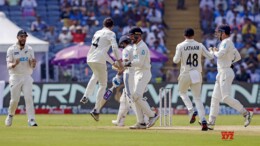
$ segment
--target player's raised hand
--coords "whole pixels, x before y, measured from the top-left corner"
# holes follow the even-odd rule
[[[17,58],[14,62],[13,64],[12,62],[12,68],[15,68],[20,62],[20,58]]]

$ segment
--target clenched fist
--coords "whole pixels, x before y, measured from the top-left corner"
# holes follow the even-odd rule
[[[36,66],[36,59],[30,59],[29,61],[29,65],[33,68],[37,67]]]

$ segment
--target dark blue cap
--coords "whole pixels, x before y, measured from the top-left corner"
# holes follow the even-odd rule
[[[24,30],[20,30],[17,34],[17,36],[19,36],[23,35],[28,36],[26,31]]]
[[[135,35],[139,35],[143,34],[143,30],[142,32],[141,28],[137,27],[132,27],[129,31],[130,36],[131,35],[134,34]]]
[[[218,31],[223,32],[228,35],[230,35],[231,31],[231,29],[229,25],[223,24],[224,25],[220,25],[218,28]]]

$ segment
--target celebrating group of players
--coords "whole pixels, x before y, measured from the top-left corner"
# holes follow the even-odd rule
[[[120,85],[122,75],[125,87],[120,100],[120,105],[117,119],[112,121],[113,125],[124,126],[124,120],[131,106],[136,115],[136,123],[129,129],[144,129],[152,127],[155,124],[159,117],[150,107],[143,95],[152,76],[151,69],[149,49],[146,44],[142,39],[142,30],[138,27],[132,27],[127,35],[121,37],[119,41],[119,46],[123,48],[122,59],[120,56],[115,34],[112,30],[114,26],[114,21],[110,18],[106,18],[103,22],[103,28],[95,33],[92,40],[91,48],[87,56],[87,63],[93,72],[93,74],[86,88],[86,90],[80,102],[84,104],[88,102],[88,98],[93,94],[95,85],[98,81],[99,86],[97,94],[95,106],[90,113],[95,120],[99,122],[99,115],[101,109],[107,101],[108,97],[103,96],[109,96],[109,92],[106,92],[108,76],[106,62],[110,62],[115,70],[119,71],[112,81],[113,85],[112,89]],[[218,48],[209,48],[209,51],[200,43],[194,40],[194,30],[191,28],[186,29],[184,33],[185,40],[176,46],[176,52],[172,62],[177,63],[181,62],[180,69],[180,74],[178,78],[179,93],[189,112],[190,118],[190,123],[194,123],[198,114],[203,131],[209,130],[213,130],[218,113],[220,100],[238,111],[244,116],[245,120],[244,127],[248,126],[251,121],[253,113],[246,110],[239,101],[230,97],[231,87],[234,77],[234,73],[231,67],[233,63],[237,62],[241,58],[233,43],[229,38],[230,32],[230,27],[226,25],[221,25],[216,30],[216,34],[221,42]],[[21,91],[24,93],[29,126],[36,126],[35,117],[32,99],[32,80],[31,76],[33,67],[35,69],[36,62],[33,51],[30,46],[25,44],[27,33],[23,31],[19,31],[17,35],[18,42],[10,47],[7,52],[7,64],[10,76],[11,98],[7,117],[5,122],[6,126],[11,126],[13,117],[18,104]],[[206,120],[204,107],[200,97],[202,78],[201,71],[202,73],[201,61],[202,55],[210,59],[217,58],[218,73],[211,101],[209,121]],[[190,99],[186,94],[189,88],[191,89],[196,107],[195,109]],[[116,62],[107,54],[111,46],[116,59]]]

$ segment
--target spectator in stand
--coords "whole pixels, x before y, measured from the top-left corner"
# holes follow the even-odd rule
[[[249,18],[245,18],[245,23],[242,28],[243,41],[244,39],[245,41],[248,37],[250,38],[254,38],[256,37],[257,29]]]
[[[63,26],[62,28],[62,32],[59,34],[58,41],[62,43],[64,47],[65,46],[67,46],[70,42],[71,44],[72,38],[72,37],[70,33],[68,31],[67,27]]]
[[[55,31],[55,30],[54,26],[50,26],[47,30],[44,37],[44,40],[49,42],[49,46],[50,50],[53,50],[55,46],[55,45],[58,41],[58,35]]]
[[[149,27],[150,25],[150,24],[147,20],[145,16],[141,16],[141,18],[136,24],[136,26],[140,27],[145,26]]]
[[[71,24],[70,15],[71,7],[67,5],[67,6],[63,8],[61,13],[60,16],[60,20],[63,24],[63,26],[69,27]]]
[[[35,16],[35,10],[37,6],[37,4],[35,0],[23,0],[21,4],[22,11],[22,15],[25,16]]]
[[[98,0],[101,1],[105,1],[101,4],[98,4],[100,13],[102,14],[100,15],[106,16],[110,16],[111,13],[110,10],[109,2],[106,0]]]
[[[84,42],[86,37],[86,33],[87,33],[85,29],[84,30],[81,26],[77,26],[76,29],[75,33],[74,31],[71,31],[71,32],[73,43],[80,43]]]
[[[33,21],[31,25],[31,31],[36,32],[42,32],[46,30],[48,26],[47,25],[44,21],[42,21],[40,16],[37,16],[36,19],[36,21]]]
[[[227,5],[227,1],[225,0],[215,0],[215,9],[219,9],[216,7],[221,4],[223,6],[223,10],[226,11],[228,7]]]
[[[245,64],[246,62],[247,68],[248,69],[254,68],[258,66],[258,61],[256,56],[255,55],[256,53],[253,49],[252,47],[251,50],[248,50],[249,53],[247,54],[249,54],[247,58],[244,59]]]
[[[242,36],[239,32],[237,28],[235,28],[234,27],[233,32],[230,36],[230,37],[234,43],[236,49],[237,48],[239,50],[241,50],[244,46],[243,42],[241,41],[243,40],[242,37]]]
[[[149,8],[147,18],[150,22],[155,23],[161,23],[162,21],[162,15],[160,11],[156,9],[154,3],[153,5],[152,3],[151,8]]]
[[[78,21],[82,20],[82,16],[83,17],[81,12],[78,7],[75,7],[75,5],[72,9],[72,11],[70,13],[70,18],[68,19],[73,20],[78,20]]]
[[[207,24],[212,22],[213,20],[213,9],[210,9],[208,5],[204,5],[206,6],[200,10],[201,25],[202,29],[204,30],[207,26]]]
[[[251,77],[250,76],[246,71],[245,69],[241,64],[240,69],[241,70],[237,71],[236,75],[236,79],[237,81],[246,82],[250,82]]]

